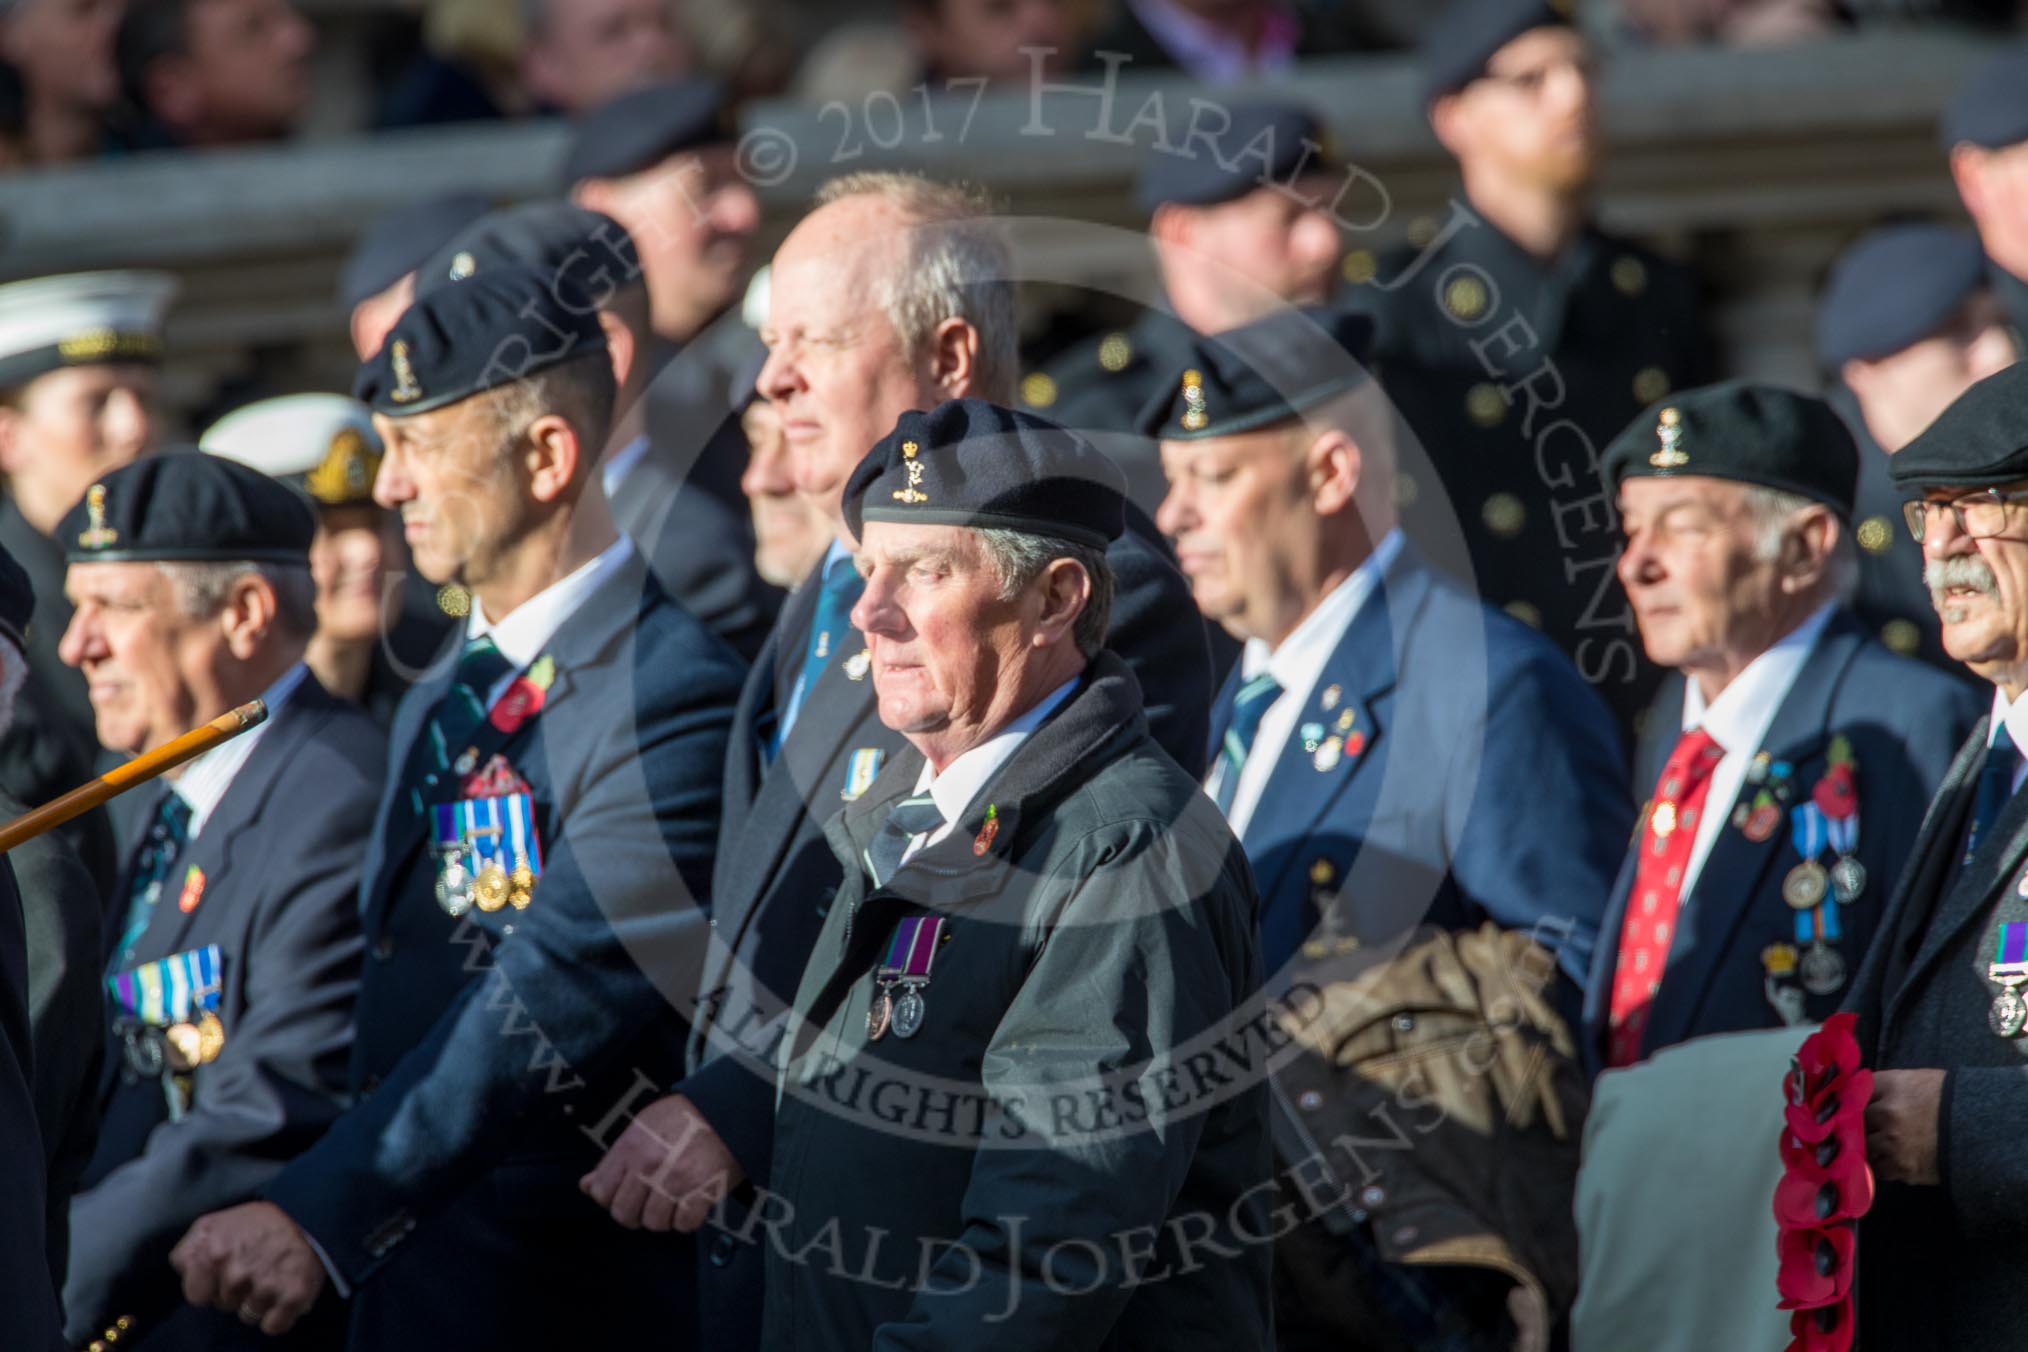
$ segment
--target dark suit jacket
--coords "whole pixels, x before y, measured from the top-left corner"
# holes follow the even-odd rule
[[[366,855],[361,901],[368,954],[350,1070],[361,1100],[270,1185],[266,1193],[312,1235],[352,1293],[352,1346],[381,1350],[483,1346],[497,1351],[619,1344],[651,1334],[687,1346],[693,1257],[687,1239],[626,1232],[578,1191],[577,1179],[597,1162],[602,1146],[585,1132],[623,1101],[639,1076],[666,1085],[682,1049],[673,1006],[693,988],[719,810],[720,770],[742,671],[736,656],[661,593],[636,556],[600,584],[550,641],[556,674],[540,712],[509,733],[485,723],[472,741],[477,766],[503,755],[532,790],[543,866],[531,907],[450,919],[434,898],[435,867],[424,820],[410,809],[412,787],[430,803],[460,796],[456,773],[409,784],[392,775]],[[405,699],[392,732],[391,759],[400,766],[450,679],[446,662]]]
[[[206,824],[173,863],[169,884],[134,952],[135,966],[216,943],[222,956],[221,1018],[226,1040],[217,1059],[195,1071],[190,1110],[171,1125],[160,1079],[129,1079],[120,1047],[109,1040],[103,1079],[104,1126],[81,1193],[72,1201],[67,1321],[74,1342],[95,1338],[120,1315],[132,1316],[147,1348],[207,1348],[238,1343],[246,1334],[232,1316],[186,1307],[167,1255],[197,1217],[250,1199],[292,1158],[311,1144],[341,1112],[361,949],[356,905],[362,850],[384,775],[384,745],[369,718],[306,676],[277,712]],[[202,869],[205,880],[196,907],[185,913],[175,899],[190,868]]]
[[[1978,717],[1977,697],[1967,684],[1885,650],[1849,612],[1841,611],[1828,623],[1775,715],[1760,749],[1793,767],[1794,806],[1803,803],[1827,769],[1829,742],[1840,733],[1851,743],[1858,781],[1860,826],[1857,855],[1869,879],[1857,902],[1839,907],[1842,938],[1834,947],[1849,972],[1857,972],[1914,842],[1917,825],[1966,730]],[[1663,977],[1642,1039],[1643,1056],[1695,1036],[1782,1025],[1787,1019],[1773,1005],[1761,952],[1772,943],[1795,943],[1796,912],[1781,898],[1782,881],[1801,858],[1791,842],[1787,808],[1775,833],[1758,844],[1727,820],[1679,913]],[[1585,1055],[1593,1071],[1600,1069],[1618,947],[1635,875],[1636,853],[1630,849],[1619,872],[1595,957],[1585,1010]],[[1648,719],[1642,760],[1652,786],[1681,730],[1682,678],[1673,677]],[[1800,1021],[1819,1022],[1843,1002],[1844,989],[1813,997],[1792,977],[1779,983]],[[1744,783],[1739,802],[1750,806],[1759,786]],[[1733,816],[1734,803],[1711,803],[1705,809]]]
[[[2028,1159],[2020,1147],[2020,1124],[2028,1110],[2028,1039],[2003,1039],[1990,1030],[1987,1010],[1998,987],[1986,977],[2000,923],[2028,921],[2020,880],[2028,865],[2028,794],[2015,793],[1966,865],[1959,864],[1986,749],[1987,722],[1981,719],[1960,749],[1927,812],[1876,942],[1855,979],[1846,1008],[1855,1012],[1862,1064],[1873,1069],[1945,1068],[1938,1132],[1939,1186],[1880,1185],[1873,1209],[1860,1224],[1858,1289],[1860,1346],[1900,1352],[2017,1345],[2019,1313],[2010,1283],[2028,1260]]]
[[[8,1204],[0,1208],[0,1309],[4,1314],[8,1345],[31,1349],[50,1349],[63,1347],[56,1292],[48,1264],[46,1225],[46,1168],[31,1084],[32,1047],[27,998],[28,989],[22,908],[11,864],[0,856],[0,1166]]]

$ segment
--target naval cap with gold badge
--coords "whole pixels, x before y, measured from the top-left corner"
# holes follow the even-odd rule
[[[1425,30],[1419,47],[1425,106],[1460,91],[1486,74],[1488,63],[1501,48],[1524,33],[1546,27],[1570,27],[1574,0],[1456,0],[1445,6]]]
[[[1933,487],[1981,488],[2028,481],[2028,363],[2018,363],[1976,382],[1938,416],[1934,422],[1888,461],[1890,477],[1898,489],[1911,496]]]
[[[361,365],[352,394],[376,412],[395,419],[427,413],[607,348],[595,304],[573,280],[522,266],[503,266],[478,272],[456,285],[441,286],[422,294],[394,325],[380,351]]]
[[[69,563],[161,561],[166,562],[245,562],[306,565],[316,524],[310,507],[301,495],[267,475],[235,461],[187,447],[164,449],[106,474],[65,516],[55,533]]]
[[[871,449],[849,478],[843,495],[846,524],[856,538],[867,521],[944,525],[1011,530],[1103,549],[1125,530],[1125,478],[1117,465],[1083,438],[1056,423],[977,399],[950,400],[927,412],[906,411],[892,431]]]
[[[1804,496],[1832,508],[1846,522],[1853,516],[1859,469],[1858,447],[1845,423],[1824,400],[1781,387],[1742,379],[1682,391],[1649,407],[1610,443],[1602,459],[1602,473],[1615,489],[1629,477],[1702,477],[1726,479]]]
[[[0,389],[14,389],[43,374],[66,367],[120,363],[158,364],[161,359],[164,315],[180,286],[169,274],[147,271],[108,271],[45,277],[0,286]]]
[[[1371,318],[1350,312],[1313,307],[1278,311],[1250,324],[1193,341],[1187,363],[1138,419],[1143,434],[1162,440],[1196,440],[1247,433],[1288,421],[1363,383],[1373,335]]]
[[[365,405],[344,395],[309,393],[260,400],[227,414],[199,436],[201,449],[251,467],[301,490],[320,507],[337,507],[372,504],[372,487],[384,449]]]

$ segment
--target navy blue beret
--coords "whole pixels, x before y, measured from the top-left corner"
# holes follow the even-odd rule
[[[562,168],[562,185],[566,190],[584,180],[624,177],[650,168],[674,154],[704,145],[733,142],[738,134],[725,86],[712,79],[680,78],[628,93],[589,113],[578,122]]]
[[[35,602],[32,583],[26,571],[4,546],[0,546],[0,635],[25,652],[26,636]]]
[[[1930,224],[1909,224],[1873,230],[1843,252],[1834,263],[1819,301],[1816,319],[1816,345],[1821,363],[1833,372],[1847,360],[1876,358],[1897,352],[1937,332],[1986,282],[1984,253],[1976,235],[1963,228]]]
[[[426,413],[606,347],[595,302],[566,278],[509,265],[477,273],[458,285],[444,286],[421,296],[397,321],[380,350],[359,367],[353,396],[383,415],[398,417]]]
[[[1156,148],[1143,163],[1136,185],[1136,204],[1147,215],[1166,203],[1206,207],[1234,200],[1260,187],[1284,182],[1296,172],[1336,174],[1341,171],[1322,124],[1310,109],[1291,103],[1268,102],[1230,107],[1227,126],[1167,150]]]
[[[237,561],[306,565],[317,521],[307,500],[289,486],[251,467],[189,447],[175,447],[147,455],[102,477],[64,517],[55,534],[68,562],[187,561]]]
[[[387,289],[425,262],[432,252],[490,209],[490,203],[478,194],[462,193],[435,198],[396,209],[377,218],[357,241],[343,268],[339,286],[339,302],[347,311]]]
[[[1848,521],[1853,513],[1859,470],[1858,448],[1846,424],[1824,400],[1784,388],[1742,379],[1677,392],[1647,409],[1610,443],[1602,459],[1603,474],[1616,487],[1629,477],[1705,477],[1726,479],[1804,496],[1827,505]]]
[[[1425,31],[1419,48],[1425,106],[1447,95],[1455,94],[1485,74],[1489,60],[1505,45],[1523,33],[1545,26],[1569,27],[1573,0],[1457,0],[1443,9]]]
[[[1169,373],[1174,385],[1163,390],[1142,413],[1138,422],[1144,435],[1167,440],[1191,440],[1239,434],[1285,422],[1362,382],[1374,332],[1370,317],[1346,311],[1311,308],[1278,311],[1249,325],[1194,340],[1185,365]]]
[[[1946,152],[1959,143],[1968,143],[1989,149],[1999,149],[2028,140],[2028,44],[1990,61],[1973,74],[1947,107],[1939,125],[1940,139]]]
[[[1115,463],[1073,432],[1034,415],[970,398],[945,402],[929,412],[904,412],[893,431],[876,444],[850,476],[844,492],[845,520],[856,538],[867,520],[1015,530],[1103,549],[1125,529],[1125,477]]]
[[[642,271],[634,243],[627,230],[611,217],[564,202],[534,202],[494,211],[467,226],[424,263],[417,274],[417,295],[503,267],[525,267],[543,275],[565,277],[603,308],[617,291],[642,283]]]
[[[1929,487],[1984,487],[2028,480],[2028,362],[2014,364],[1972,385],[1926,429],[1889,460],[1890,477],[1897,487],[1913,494]]]

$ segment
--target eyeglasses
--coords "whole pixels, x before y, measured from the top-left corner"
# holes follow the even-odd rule
[[[1919,543],[1925,539],[1928,521],[1932,513],[1948,510],[1958,529],[1971,539],[1993,538],[2004,534],[2013,518],[2012,504],[2028,499],[2028,490],[2003,492],[1996,488],[1988,488],[1947,500],[1911,500],[1903,505],[1904,519],[1914,539]]]

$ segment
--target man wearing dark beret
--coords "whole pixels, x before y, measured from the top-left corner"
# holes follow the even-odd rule
[[[401,703],[390,736],[391,777],[364,854],[359,900],[368,952],[349,1067],[356,1104],[264,1188],[262,1201],[200,1218],[172,1256],[193,1304],[221,1306],[270,1334],[288,1329],[328,1286],[350,1298],[349,1347],[377,1352],[469,1346],[506,1350],[618,1344],[651,1329],[678,1348],[691,1344],[693,1257],[685,1239],[623,1232],[578,1194],[576,1179],[597,1157],[587,1134],[640,1081],[670,1083],[683,1030],[672,1012],[701,939],[727,733],[743,670],[736,657],[663,594],[611,519],[595,471],[613,409],[613,366],[595,304],[567,279],[501,266],[422,295],[355,383],[385,441],[375,500],[400,512],[418,569],[433,582],[461,584],[474,598],[463,633]]]
[[[794,1204],[769,1246],[765,1349],[967,1346],[988,1335],[1018,1347],[1093,1348],[1194,1345],[1265,1350],[1270,1326],[1266,1244],[1270,1158],[1265,1077],[1252,1074],[1187,1103],[1160,1098],[1161,1063],[1208,1037],[1239,1036],[1260,1011],[1255,894],[1241,854],[1210,802],[1150,734],[1135,678],[1104,645],[1115,586],[1105,547],[1126,528],[1120,472],[1074,433],[982,401],[964,398],[903,416],[849,477],[842,506],[865,587],[854,608],[881,722],[909,743],[826,829],[843,877],[801,980],[783,1044],[769,1192]],[[910,1132],[875,1098],[841,1110],[824,1085],[842,1074],[887,1082],[886,1100],[968,1103],[947,1131]],[[834,1228],[851,1256],[829,1266],[789,1260]],[[1110,1119],[1072,1086],[1129,1085]],[[1186,1214],[1205,1227],[1196,1258],[1172,1228]],[[1128,1258],[1119,1234],[1147,1235],[1146,1251]]]
[[[1544,638],[1490,609],[1435,572],[1395,524],[1393,424],[1384,395],[1362,368],[1372,326],[1357,315],[1289,311],[1201,341],[1166,403],[1151,411],[1171,489],[1157,520],[1176,545],[1200,609],[1246,645],[1211,717],[1215,752],[1204,789],[1232,824],[1262,889],[1262,946],[1271,997],[1310,988],[1360,990],[1375,1027],[1402,1011],[1389,1052],[1431,1056],[1459,1025],[1415,1018],[1433,992],[1416,983],[1432,962],[1456,967],[1465,952],[1504,952],[1501,968],[1535,968],[1532,991],[1514,996],[1561,1056],[1545,1063],[1545,1092],[1574,1107],[1582,1081],[1568,1049],[1606,893],[1631,812],[1620,748],[1602,703]],[[1282,1347],[1511,1346],[1510,1320],[1546,1330],[1569,1304],[1573,1243],[1567,1218],[1574,1140],[1500,1152],[1469,1130],[1422,1134],[1416,1152],[1360,1159],[1285,1151],[1284,1167],[1324,1169],[1324,1195],[1365,1193],[1278,1247],[1278,1334]],[[1368,1080],[1345,1074],[1329,1046],[1277,1074],[1283,1100],[1300,1103],[1308,1141],[1370,1130]],[[1460,1086],[1489,1086],[1482,1074],[1423,1087],[1447,1119],[1482,1120],[1487,1104],[1459,1097]],[[1417,1233],[1485,1258],[1431,1268],[1417,1263]]]
[[[76,609],[59,651],[86,676],[104,748],[128,758],[257,698],[268,708],[265,722],[145,786],[145,826],[130,848],[99,962],[109,1027],[98,1099],[104,1123],[71,1207],[65,1327],[74,1346],[105,1337],[161,1349],[265,1346],[260,1334],[217,1312],[186,1305],[168,1260],[172,1246],[197,1216],[256,1197],[291,1155],[310,1145],[342,1111],[361,949],[357,900],[363,850],[386,770],[381,734],[362,711],[326,692],[302,660],[317,621],[308,559],[314,524],[309,506],[286,487],[247,467],[186,449],[148,457],[93,483],[60,527],[69,561],[67,589]],[[302,1327],[296,1346],[335,1346],[344,1316],[333,1303]]]
[[[1925,577],[1941,617],[1944,649],[1992,687],[1989,716],[1974,727],[1943,776],[1844,1008],[1856,1012],[1861,1063],[1876,1075],[1866,1118],[1866,1159],[1880,1187],[1858,1235],[1858,1329],[1866,1347],[1928,1349],[2007,1346],[2016,1336],[2019,1312],[2008,1285],[2028,1257],[2020,1220],[2028,1211],[2028,1175],[2019,1146],[2019,1125],[2028,1097],[2028,1041],[2023,1035],[2023,935],[2028,929],[2028,796],[2019,792],[2028,725],[2028,489],[2028,366],[2016,364],[1974,385],[1891,461],[1911,531],[1922,538]]]
[[[1403,527],[1448,568],[1457,568],[1434,543],[1462,531],[1474,583],[1486,600],[1544,631],[1573,661],[1629,734],[1656,676],[1641,659],[1632,615],[1612,588],[1613,539],[1608,487],[1598,478],[1597,453],[1637,411],[1668,391],[1706,379],[1707,354],[1691,279],[1681,268],[1591,222],[1591,200],[1601,149],[1593,54],[1562,6],[1535,0],[1455,0],[1423,38],[1424,103],[1437,138],[1458,163],[1463,187],[1442,215],[1410,222],[1407,243],[1375,258],[1361,251],[1347,258],[1358,279],[1349,302],[1377,320],[1376,358],[1382,379],[1421,446],[1402,458]]]
[[[488,200],[476,194],[454,193],[393,209],[372,221],[356,242],[340,274],[338,301],[349,316],[349,331],[355,352],[362,361],[377,353],[389,329],[413,301],[415,272],[442,244],[489,210]]]
[[[1972,384],[2018,359],[2016,341],[1988,279],[1987,265],[1976,235],[1956,226],[1906,223],[1873,230],[1848,247],[1833,264],[1818,302],[1815,341],[1820,365],[1834,382],[1828,399],[1849,425],[1860,448],[1860,473],[1853,518],[1861,570],[1854,609],[1890,648],[1957,674],[1963,669],[1942,651],[1937,618],[1921,579],[1921,548],[1900,525],[1900,497],[1890,480],[1888,457],[1905,445]]]
[[[1638,417],[1606,450],[1625,542],[1618,573],[1638,619],[1647,657],[1671,674],[1651,711],[1636,760],[1638,781],[1653,787],[1614,887],[1586,1001],[1585,1053],[1592,1066],[1623,1067],[1692,1036],[1817,1022],[1838,1008],[1876,933],[1887,895],[1907,860],[1925,804],[1978,711],[1962,682],[1888,651],[1846,607],[1857,569],[1850,521],[1859,460],[1850,432],[1824,401],[1777,387],[1737,381],[1682,392]]]
[[[1938,132],[1957,189],[1988,256],[1993,285],[2018,334],[2028,335],[2028,199],[2021,186],[2028,171],[2028,45],[2018,45],[1988,61],[1973,74],[1943,114]]]

